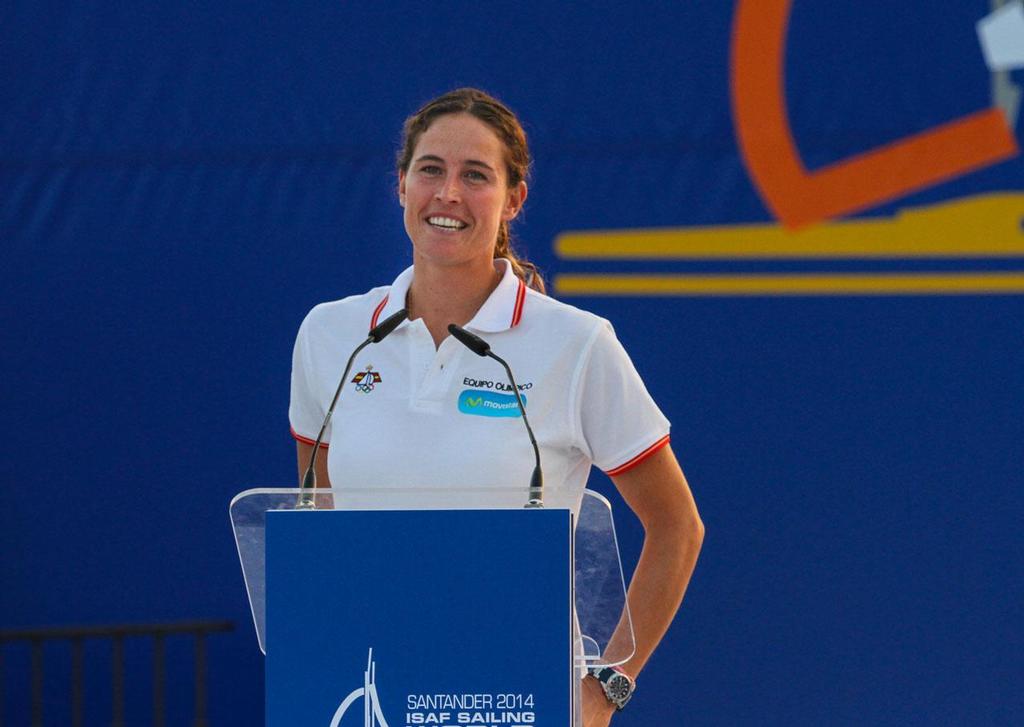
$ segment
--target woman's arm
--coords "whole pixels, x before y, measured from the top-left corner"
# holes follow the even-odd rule
[[[669,446],[665,446],[635,467],[612,478],[619,492],[644,526],[645,536],[640,558],[628,588],[628,601],[635,633],[636,649],[632,657],[621,666],[624,671],[635,679],[667,630],[681,602],[695,565],[704,535],[704,527],[682,471]],[[583,685],[583,717],[585,727],[599,727],[607,725],[614,711],[595,679],[586,678]],[[616,649],[623,653],[625,629],[617,629],[606,650],[606,656],[615,658]]]
[[[317,455],[316,462],[314,468],[316,476],[317,488],[327,488],[331,487],[327,469],[327,457],[328,451],[326,447],[321,447],[321,451]],[[305,443],[300,441],[296,441],[297,449],[298,483],[301,488],[304,475],[308,466],[313,449],[313,445]]]

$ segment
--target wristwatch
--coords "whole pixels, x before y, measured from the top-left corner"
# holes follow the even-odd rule
[[[635,691],[636,685],[634,680],[624,672],[614,667],[591,667],[587,672],[598,681],[606,697],[615,707],[617,711],[621,711],[629,701]]]

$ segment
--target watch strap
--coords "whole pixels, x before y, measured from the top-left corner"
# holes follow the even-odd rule
[[[615,707],[617,711],[621,711],[630,700],[635,690],[636,685],[635,681],[630,675],[620,668],[612,666],[599,666],[588,668],[588,673],[598,681],[606,697]],[[610,681],[615,677],[624,678],[629,685],[625,696],[616,696],[611,693]]]

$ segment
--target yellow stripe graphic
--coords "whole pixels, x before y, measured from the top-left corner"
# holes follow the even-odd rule
[[[688,274],[666,275],[626,274],[565,274],[556,276],[554,281],[556,294],[566,296],[759,296],[880,295],[925,295],[1024,294],[1024,272],[949,273],[797,273],[775,274]]]
[[[825,224],[797,232],[788,232],[775,223],[705,227],[569,232],[559,235],[554,242],[556,254],[565,259],[757,259],[883,258],[1024,257],[1024,193],[1007,192],[960,199],[928,207],[904,209],[892,218],[847,220]]]

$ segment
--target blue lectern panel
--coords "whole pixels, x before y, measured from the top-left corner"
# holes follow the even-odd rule
[[[526,726],[561,727],[570,723],[571,671],[570,514],[565,510],[478,511],[268,512],[266,533],[267,653],[267,726],[384,727],[442,726],[505,727]]]

